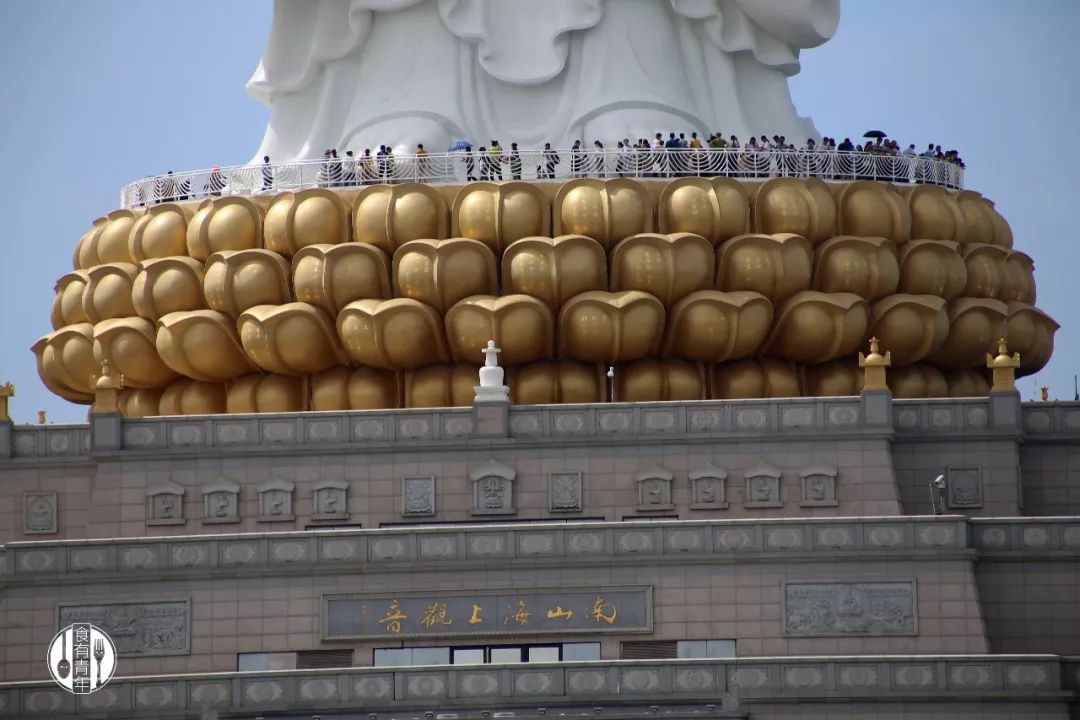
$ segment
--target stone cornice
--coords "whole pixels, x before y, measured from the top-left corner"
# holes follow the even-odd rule
[[[946,704],[997,699],[1060,703],[1072,694],[1063,690],[1061,658],[1048,655],[941,655],[933,656],[770,657],[715,660],[612,661],[586,663],[378,668],[148,676],[113,679],[105,688],[89,695],[74,696],[50,682],[0,683],[0,718],[63,717],[157,720],[191,717],[200,711],[215,710],[223,714],[292,711],[361,709],[370,714],[401,712],[411,708],[453,711],[476,708],[519,709],[518,716],[542,715],[538,710],[581,703],[602,717],[618,716],[620,704],[635,703],[678,706],[664,717],[703,716],[761,702],[821,703],[848,700],[870,700],[881,703],[932,700]]]
[[[514,523],[491,525],[435,525],[376,529],[24,542],[9,543],[0,557],[0,586],[98,581],[142,582],[169,577],[312,574],[317,573],[414,571],[425,568],[566,565],[668,563],[800,562],[883,559],[971,557],[967,521],[961,516],[910,516],[896,517],[769,519],[765,520]]]

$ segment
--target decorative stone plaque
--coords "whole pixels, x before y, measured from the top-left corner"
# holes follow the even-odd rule
[[[147,498],[147,519],[146,524],[150,526],[163,525],[184,525],[186,522],[183,511],[183,498],[185,491],[184,487],[174,482],[166,481],[148,486],[146,490]]]
[[[58,496],[56,492],[32,492],[23,494],[24,524],[23,530],[24,534],[50,534],[58,532]]]
[[[239,522],[238,499],[240,487],[237,482],[223,478],[204,487],[202,491],[204,498],[204,524],[218,524]]]
[[[402,477],[402,515],[407,517],[418,516],[434,516],[436,512],[435,476],[423,476],[421,477]]]
[[[836,468],[818,467],[813,467],[800,472],[801,489],[802,495],[799,503],[799,507],[836,507],[838,503],[835,494],[835,484],[837,473]]]
[[[788,582],[784,584],[784,633],[791,636],[904,636],[917,634],[917,619],[915,581],[906,581],[810,583]]]
[[[63,603],[58,606],[57,613],[58,628],[74,623],[90,623],[103,630],[111,637],[120,656],[141,656],[183,655],[190,653],[190,599],[174,599],[139,602],[110,602],[90,604]]]
[[[581,512],[583,505],[582,474],[579,470],[574,472],[561,472],[549,474],[549,508],[551,512]]]
[[[949,508],[981,508],[983,503],[982,496],[981,467],[948,467],[947,472],[947,503]]]
[[[728,504],[726,494],[726,487],[727,471],[708,465],[690,471],[689,476],[691,487],[691,509],[707,510],[712,509],[728,509]]]
[[[343,479],[324,479],[314,485],[313,506],[312,520],[343,520],[349,518],[348,505],[348,482]]]
[[[294,520],[293,507],[293,499],[295,484],[290,481],[279,479],[272,479],[259,485],[257,489],[259,500],[259,522],[281,522]]]
[[[638,489],[638,510],[644,512],[666,511],[674,509],[671,497],[671,488],[673,475],[670,471],[660,468],[644,471],[635,476]]]
[[[746,493],[744,506],[748,508],[778,508],[783,506],[780,487],[781,471],[771,466],[761,465],[744,471],[744,475],[746,482]]]
[[[513,483],[516,477],[516,470],[491,459],[470,471],[470,477],[473,487],[473,515],[489,515],[512,514],[516,512],[513,502]]]
[[[410,637],[515,636],[527,634],[559,634],[652,631],[652,602],[650,586],[558,589],[533,589],[523,592],[509,590],[426,592],[324,595],[322,599],[322,632],[324,640],[395,639]]]

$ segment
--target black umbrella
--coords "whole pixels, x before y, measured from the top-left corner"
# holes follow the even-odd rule
[[[871,130],[864,133],[863,138],[883,138],[887,137],[887,133],[879,130]]]

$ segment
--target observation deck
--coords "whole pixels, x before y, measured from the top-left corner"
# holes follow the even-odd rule
[[[928,184],[955,190],[963,189],[963,167],[947,161],[914,156],[869,153],[786,150],[709,149],[637,150],[632,151],[559,149],[553,151],[523,150],[515,157],[505,150],[497,157],[474,150],[471,169],[465,152],[394,155],[387,159],[367,155],[328,161],[321,159],[281,163],[227,166],[216,170],[196,170],[148,177],[125,186],[121,192],[121,207],[133,209],[157,203],[217,196],[300,190],[318,187],[339,187],[404,182],[463,183],[475,180],[561,181],[585,177],[608,178],[618,177],[637,178],[719,177],[752,180],[780,177],[809,178],[841,182],[871,180],[904,184]],[[552,152],[560,161],[551,164]]]

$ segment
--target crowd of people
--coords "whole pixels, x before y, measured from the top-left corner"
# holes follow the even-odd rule
[[[932,184],[950,184],[923,159],[939,161],[963,168],[964,163],[956,150],[943,151],[941,145],[930,144],[920,153],[912,143],[902,150],[899,143],[878,132],[869,133],[864,143],[855,144],[849,137],[839,143],[830,136],[819,141],[809,137],[801,147],[781,135],[751,137],[743,143],[737,136],[713,133],[703,140],[697,132],[657,134],[653,140],[623,138],[610,149],[597,139],[589,150],[578,139],[569,150],[569,177],[670,177],[688,175],[758,178],[772,176],[814,176],[829,179],[871,179]],[[396,158],[392,146],[382,145],[373,153],[369,147],[357,157],[352,150],[325,149],[313,182],[320,187],[342,187],[412,180],[455,179],[454,162],[460,162],[466,181],[522,180],[527,158],[530,174],[541,180],[554,180],[564,159],[546,142],[542,150],[521,151],[515,141],[505,150],[497,139],[474,150],[471,143],[459,142],[436,163],[421,143],[406,158]],[[134,205],[194,199],[191,177],[175,178],[171,172],[155,180],[149,193],[136,184]],[[221,196],[229,182],[218,165],[213,167],[203,183],[201,197]],[[269,191],[279,186],[279,169],[265,155],[254,188]]]

